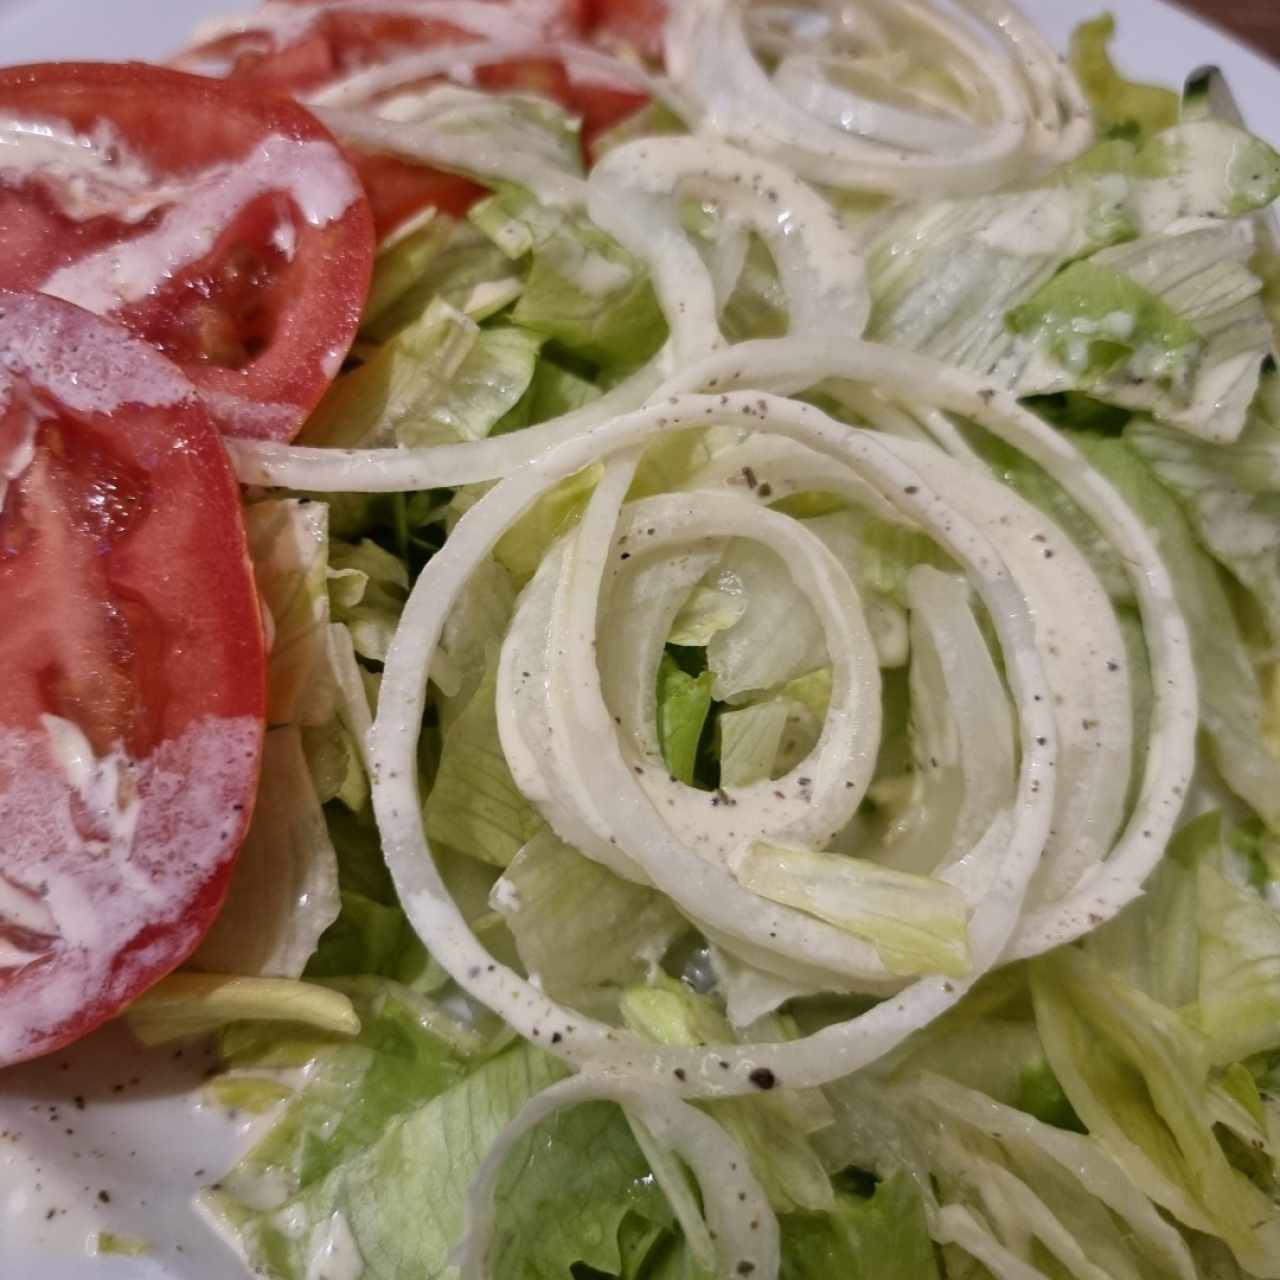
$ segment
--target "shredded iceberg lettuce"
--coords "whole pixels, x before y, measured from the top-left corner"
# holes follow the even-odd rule
[[[1110,18],[1082,25],[1065,64],[1006,0],[784,7],[692,0],[665,21],[664,78],[580,44],[511,30],[361,68],[318,93],[319,114],[345,144],[465,175],[487,189],[465,216],[425,213],[381,245],[357,343],[295,446],[232,441],[271,652],[267,752],[258,810],[223,915],[192,964],[137,1003],[130,1021],[151,1042],[218,1029],[225,1066],[213,1096],[263,1117],[254,1145],[200,1207],[254,1273],[282,1280],[460,1275],[463,1280],[1268,1280],[1280,1265],[1280,434],[1272,247],[1260,219],[1280,193],[1278,153],[1197,99],[1126,80],[1109,56]],[[573,112],[529,92],[484,94],[482,69],[524,50]],[[575,110],[643,89],[652,102],[583,150]]]

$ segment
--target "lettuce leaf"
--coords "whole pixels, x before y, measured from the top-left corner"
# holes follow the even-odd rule
[[[402,909],[371,899],[353,890],[343,890],[340,895],[341,907],[339,915],[325,932],[307,965],[306,976],[315,979],[346,977],[360,975],[397,976],[401,972],[403,954],[414,936]]]
[[[782,1280],[925,1280],[938,1280],[939,1273],[928,1231],[920,1192],[910,1175],[899,1169],[878,1184],[869,1199],[845,1193],[838,1194],[833,1209],[823,1214],[793,1214],[782,1217]]]
[[[817,1140],[828,1167],[849,1166],[905,1181],[922,1200],[931,1235],[942,1248],[947,1276],[1027,1280],[1044,1277],[1084,1280],[1195,1280],[1187,1245],[1120,1165],[1095,1138],[1055,1127],[944,1076],[909,1067],[886,1080],[861,1072],[827,1088],[836,1112],[836,1123]]]
[[[248,1021],[304,1026],[342,1038],[360,1032],[361,1021],[347,996],[319,985],[281,978],[183,972],[170,975],[132,1003],[125,1014],[131,1031],[146,1046],[201,1035],[233,1023]]]
[[[390,445],[422,446],[483,438],[520,401],[530,383],[543,338],[517,325],[497,324],[484,327],[439,295],[434,296],[420,314],[372,353],[366,362],[335,381],[307,424],[302,441],[310,444],[355,447]]]
[[[620,878],[544,831],[522,848],[493,887],[489,903],[505,920],[526,973],[536,975],[543,989],[557,999],[574,1003],[590,996],[593,989],[642,981],[653,971],[672,942],[688,927],[663,894]]]
[[[1202,356],[1189,382],[1142,376],[1143,370],[1130,361],[1125,370],[1137,377],[1108,376],[1090,390],[1098,397],[1131,409],[1149,412],[1157,419],[1190,434],[1227,444],[1239,438],[1258,388],[1263,363],[1271,353],[1274,337],[1262,300],[1262,282],[1251,266],[1257,240],[1252,222],[1241,220],[1198,227],[1183,233],[1151,236],[1095,254],[1092,264],[1119,272],[1159,297],[1162,303],[1193,327],[1203,342]]]
[[[664,654],[658,672],[657,705],[657,724],[663,758],[672,777],[686,784],[693,782],[698,749],[711,707],[714,676],[709,670],[694,676],[683,671],[669,654]]]
[[[366,538],[355,544],[332,539],[329,550],[329,595],[333,617],[349,629],[356,654],[380,663],[385,658],[410,589],[409,573],[405,562],[373,540]]]
[[[1268,143],[1224,121],[1207,118],[1187,119],[1147,140],[1135,152],[1131,166],[1138,177],[1133,186],[1132,205],[1143,234],[1167,230],[1180,219],[1236,218],[1266,207],[1280,195],[1280,157]]]
[[[594,464],[564,479],[541,495],[533,505],[505,531],[494,549],[494,557],[511,575],[516,584],[522,586],[534,573],[553,542],[575,525],[583,513],[602,472],[601,464]]]
[[[365,304],[360,339],[383,343],[419,318],[436,297],[479,323],[509,305],[518,296],[523,284],[521,271],[483,234],[466,222],[459,222],[437,211],[429,221],[378,254],[369,298]]]
[[[367,1280],[451,1276],[447,1258],[461,1230],[464,1190],[498,1134],[528,1100],[564,1074],[558,1062],[526,1045],[513,1048],[469,1071],[445,1043],[422,1033],[402,1011],[385,1011],[353,1047],[296,1045],[293,1058],[309,1065],[306,1084],[269,1135],[234,1173],[201,1197],[204,1211],[233,1242],[248,1265],[281,1280],[309,1280],[336,1256],[361,1264]],[[619,1109],[595,1103],[555,1115],[529,1135],[507,1162],[497,1196],[500,1211],[493,1274],[506,1280],[559,1280],[580,1264],[610,1275],[622,1274],[624,1229],[630,1218],[665,1227],[671,1218]],[[259,1048],[259,1061],[281,1057],[280,1049]]]
[[[333,712],[333,692],[327,669],[325,629],[330,617],[326,584],[328,563],[329,511],[327,504],[303,498],[281,498],[248,503],[244,509],[245,527],[258,590],[263,604],[268,644],[268,724],[323,724]]]
[[[770,689],[829,664],[824,637],[812,606],[792,581],[780,557],[761,544],[738,539],[729,546],[713,574],[717,587],[730,596],[745,600],[745,607],[733,624],[712,634],[705,649],[708,669],[714,674],[713,695],[718,701],[739,701],[742,695]]]
[[[223,1034],[221,1048],[230,1073],[215,1082],[215,1095],[257,1080],[284,1084],[286,1101],[276,1120],[221,1182],[212,1196],[236,1215],[276,1210],[372,1145],[395,1119],[464,1079],[469,1066],[463,1055],[424,1021],[422,1002],[394,984],[368,981],[353,990],[353,1003],[360,1017],[359,1035],[347,1039],[280,1026],[235,1026]]]
[[[1138,419],[1125,432],[1126,439],[1178,501],[1204,547],[1254,598],[1273,648],[1280,647],[1280,381],[1273,375],[1267,376],[1239,440],[1228,446],[1196,440]]]
[[[427,836],[468,856],[504,868],[543,826],[540,816],[516,787],[499,740],[495,706],[496,654],[486,669],[485,676],[445,734],[439,765],[423,809]]]
[[[1216,565],[1197,542],[1180,507],[1124,441],[1080,435],[1074,439],[1090,463],[1106,476],[1155,535],[1173,580],[1175,594],[1190,628],[1193,654],[1200,683],[1200,714],[1214,760],[1231,788],[1275,829],[1280,829],[1280,757],[1271,749],[1264,732],[1265,705],[1263,692]]]
[[[605,367],[636,368],[650,358],[665,338],[666,325],[646,273],[618,243],[583,216],[565,214],[541,205],[520,188],[506,187],[473,210],[471,217],[509,256],[531,255],[524,288],[512,312],[513,322],[543,335],[578,356]]]
[[[1187,383],[1202,352],[1202,340],[1196,329],[1152,292],[1129,277],[1092,260],[1074,262],[1025,302],[1008,313],[1010,329],[1043,345],[1068,371],[1085,380],[1118,369],[1131,379],[1150,379],[1180,385]]]
[[[294,978],[302,974],[324,931],[336,920],[340,908],[337,860],[296,726],[271,730],[265,737],[258,803],[235,866],[226,901],[189,965],[206,972]]]
[[[1280,917],[1276,912],[1274,842],[1252,831],[1233,826],[1219,810],[1197,817],[1179,832],[1143,899],[1089,939],[1086,949],[1112,973],[1169,1007],[1182,1010],[1204,1036],[1211,1063],[1229,1069],[1247,1058],[1280,1050]]]
[[[1107,14],[1093,20],[1080,24],[1072,34],[1069,62],[1089,100],[1099,133],[1105,138],[1140,138],[1177,124],[1180,105],[1178,95],[1167,89],[1131,81],[1120,75],[1110,57],[1108,46],[1115,33],[1115,18]]]
[[[870,224],[865,234],[869,279],[874,300],[868,336],[987,373],[1004,359],[1011,341],[1003,323],[1005,314],[1050,281],[1059,267],[1103,247],[1135,236],[1138,226],[1130,204],[1132,184],[1123,174],[1067,174],[1061,182],[1020,192],[991,194],[973,198],[920,202],[896,207]]]
[[[1216,1064],[1229,1064],[1263,1052],[1280,1049],[1280,919],[1274,907],[1247,879],[1249,869],[1244,859],[1228,846],[1224,824],[1220,819],[1217,837],[1201,854],[1196,865],[1200,947],[1198,997],[1198,1017]]]
[[[1031,969],[1036,1018],[1051,1064],[1080,1118],[1145,1193],[1191,1228],[1222,1237],[1245,1268],[1266,1276],[1280,1274],[1280,1213],[1265,1194],[1229,1162],[1216,1134],[1210,1057],[1203,1037],[1178,1014],[1110,975],[1082,951],[1066,948],[1034,962]]]
[[[965,900],[958,890],[943,881],[840,854],[791,849],[758,842],[744,848],[730,864],[734,877],[754,894],[810,914],[871,943],[889,972],[903,977],[937,972],[952,977],[964,977],[971,968]]]
[[[783,698],[777,697],[736,710],[722,712],[717,721],[720,743],[720,785],[726,788],[744,787],[774,776],[789,718],[789,706]]]

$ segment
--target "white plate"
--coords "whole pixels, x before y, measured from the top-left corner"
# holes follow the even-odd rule
[[[243,1280],[244,1268],[206,1230],[189,1207],[191,1194],[230,1163],[244,1132],[193,1101],[206,1062],[166,1053],[141,1061],[118,1031],[108,1028],[73,1051],[0,1074],[0,1277],[15,1280]],[[214,0],[0,0],[0,61],[7,63],[74,58],[160,58],[180,47],[196,22],[234,7]],[[1112,0],[1119,19],[1118,57],[1127,73],[1176,86],[1197,65],[1220,64],[1254,129],[1280,144],[1280,120],[1273,108],[1280,89],[1280,70],[1230,37],[1156,0]],[[1106,7],[1097,0],[1024,0],[1024,7],[1061,48],[1073,26]],[[87,1255],[97,1231],[147,1237],[153,1249],[145,1258],[95,1258]]]

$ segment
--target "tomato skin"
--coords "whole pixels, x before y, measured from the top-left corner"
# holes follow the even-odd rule
[[[491,92],[522,93],[539,95],[566,106],[570,105],[573,91],[567,72],[559,60],[549,57],[520,57],[480,65],[475,68],[476,85]]]
[[[461,44],[477,39],[474,34],[450,23],[408,14],[381,13],[337,10],[317,13],[314,22],[299,38],[281,47],[276,44],[270,32],[250,31],[222,37],[188,51],[175,60],[175,66],[198,71],[215,68],[228,79],[274,91],[303,93],[320,87],[340,77],[399,54],[446,44]]]
[[[0,661],[7,676],[0,684],[0,864],[0,1066],[51,1051],[92,1030],[186,958],[207,930],[223,901],[255,796],[266,708],[264,640],[236,482],[218,433],[193,387],[168,360],[120,327],[54,298],[0,291],[0,474],[20,470],[0,499]],[[62,724],[86,744],[78,766],[54,749],[54,728]],[[16,901],[59,926],[33,928],[5,910]],[[109,841],[115,810],[130,817],[123,846]],[[30,961],[5,962],[15,945]]]
[[[245,30],[215,38],[180,54],[172,65],[198,73],[222,76],[272,90],[303,93],[320,87],[340,77],[404,54],[442,45],[464,43],[483,38],[486,33],[420,13],[409,3],[400,11],[394,3],[378,0],[363,11],[357,7],[326,9],[325,0],[287,0],[297,10],[315,9],[315,17],[283,43],[269,27]],[[547,0],[539,14],[526,9],[521,15],[531,32],[550,39],[579,37],[586,31],[591,0]],[[505,7],[505,0],[492,0],[495,12]]]
[[[646,94],[593,83],[574,84],[560,60],[548,57],[517,57],[475,66],[474,76],[477,87],[496,93],[524,93],[545,96],[581,118],[581,135],[584,163],[591,165],[593,143],[600,135],[649,103]],[[349,156],[360,177],[372,209],[379,240],[427,208],[432,208],[462,218],[488,189],[464,177],[391,156],[363,153],[349,148]],[[409,87],[399,85],[388,97]],[[428,82],[413,87],[426,88]]]
[[[632,50],[653,63],[661,63],[663,58],[663,30],[668,11],[667,0],[586,0],[588,7],[587,27],[594,42],[612,50]]]
[[[317,9],[313,22],[283,45],[269,29],[245,31],[215,39],[180,56],[174,64],[275,90],[305,94],[363,68],[440,45],[474,42],[481,36],[448,23],[379,4],[380,13],[345,9],[322,11],[323,0],[289,0],[296,9]],[[595,138],[648,103],[646,94],[590,83],[573,84],[560,60],[544,56],[515,57],[475,67],[475,84],[492,92],[523,92],[544,95],[582,118],[583,159],[590,163]],[[379,240],[428,207],[462,217],[484,190],[465,179],[397,159],[351,154],[373,209]],[[551,0],[535,24],[547,38],[582,38],[597,21],[608,39],[625,41],[639,29],[620,6],[608,14],[605,0]],[[645,49],[661,34],[643,30]],[[643,22],[658,14],[659,25],[666,10],[656,7]]]
[[[379,240],[425,209],[433,208],[456,217],[463,217],[476,202],[486,194],[486,189],[466,178],[392,156],[348,150],[349,157],[365,189]]]
[[[589,167],[593,158],[592,149],[595,141],[599,136],[646,106],[650,100],[645,93],[588,83],[573,86],[571,108],[580,116],[584,157]]]
[[[225,225],[209,252],[180,268],[142,298],[109,307],[109,314],[170,353],[205,396],[212,415],[226,433],[287,439],[297,431],[334,376],[356,332],[370,277],[374,248],[372,217],[357,180],[328,131],[300,104],[222,82],[150,66],[66,63],[0,70],[0,112],[61,122],[82,136],[108,125],[157,183],[187,188],[225,172],[228,184],[257,148],[274,139],[312,149],[306,154],[349,185],[341,215],[320,222],[305,217],[288,191],[260,191]],[[134,243],[182,211],[182,193],[135,222],[104,214],[80,221],[63,210],[42,173],[0,180],[0,289],[39,290],[59,271],[119,244]],[[273,234],[284,227],[290,238],[285,249]],[[250,311],[251,332],[236,332]]]
[[[322,33],[318,32],[280,51],[259,33],[237,34],[219,38],[184,54],[173,62],[174,68],[199,74],[210,74],[246,83],[271,92],[290,93],[316,88],[334,79],[340,72],[330,44]]]

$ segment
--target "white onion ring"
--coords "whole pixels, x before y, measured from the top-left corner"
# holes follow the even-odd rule
[[[630,1118],[641,1125],[656,1143],[680,1156],[699,1182],[719,1275],[773,1277],[778,1273],[780,1244],[778,1224],[764,1192],[737,1143],[708,1115],[682,1101],[675,1092],[638,1086],[606,1074],[584,1072],[549,1087],[530,1100],[489,1151],[468,1190],[463,1235],[451,1261],[460,1268],[461,1280],[489,1280],[488,1256],[497,1221],[493,1201],[506,1156],[518,1140],[560,1108],[598,1100],[613,1101],[625,1107]]]
[[[580,1065],[591,1064],[680,1085],[682,1093],[709,1095],[748,1091],[778,1082],[797,1087],[823,1082],[871,1061],[959,998],[969,983],[924,978],[863,1016],[791,1044],[722,1046],[714,1050],[662,1048],[641,1043],[550,1002],[537,988],[492,960],[470,933],[439,878],[421,830],[412,761],[425,693],[424,674],[444,616],[475,563],[546,486],[591,461],[624,451],[678,426],[698,426],[721,417],[740,422],[750,413],[758,430],[766,426],[837,457],[849,458],[903,514],[931,528],[960,562],[968,564],[1003,643],[1024,745],[1012,837],[993,889],[974,914],[975,976],[996,961],[1013,926],[1019,903],[1048,832],[1053,789],[1056,730],[1025,604],[989,543],[886,451],[876,437],[833,422],[808,406],[750,394],[666,403],[615,421],[557,449],[500,484],[470,510],[419,579],[385,668],[378,718],[372,737],[375,803],[389,864],[410,919],[455,978],[527,1036]],[[858,348],[871,375],[884,365],[884,350],[867,346]],[[616,769],[620,783],[627,766],[615,758],[604,766]],[[627,819],[643,812],[631,801]]]
[[[795,82],[784,75],[780,86],[759,63],[751,47],[742,0],[693,0],[675,10],[666,30],[666,60],[672,80],[687,101],[700,111],[702,130],[784,162],[807,179],[832,187],[906,197],[975,194],[1036,176],[1074,157],[1088,145],[1091,135],[1087,105],[1073,76],[1030,24],[1005,0],[957,0],[971,24],[920,0],[899,0],[891,20],[915,25],[914,39],[936,66],[940,47],[949,54],[944,65],[983,91],[996,108],[993,122],[975,118],[976,137],[967,143],[956,135],[955,121],[924,110],[915,113],[842,89],[842,123],[831,123],[820,84],[816,101],[797,103]]]

